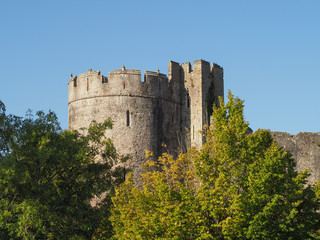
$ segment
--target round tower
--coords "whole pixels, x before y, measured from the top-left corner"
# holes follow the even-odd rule
[[[142,83],[141,78],[141,74],[140,70],[127,70],[123,65],[122,69],[116,70],[108,74],[108,77],[101,75],[99,71],[92,71],[91,69],[86,73],[71,77],[68,87],[69,89],[69,129],[79,129],[83,127],[88,127],[92,121],[102,122],[110,117],[114,124],[112,129],[106,130],[106,136],[112,139],[117,150],[122,154],[127,154],[131,155],[131,162],[130,166],[134,169],[134,176],[135,180],[141,174],[141,168],[145,155],[145,150],[151,150],[157,157],[162,139],[161,131],[163,119],[159,106],[162,98],[168,87],[168,80],[166,76],[157,72],[146,72]]]

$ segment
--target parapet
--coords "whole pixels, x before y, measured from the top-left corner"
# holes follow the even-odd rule
[[[181,68],[179,63],[173,61],[169,61],[168,66],[168,78],[170,82],[173,79],[180,79],[180,70]]]
[[[195,60],[193,63],[193,69],[190,62],[182,63],[181,66],[185,74],[192,73],[195,71],[199,71],[201,68],[202,72],[203,70],[207,71],[211,73],[215,70],[213,69],[219,69],[223,70],[223,68],[219,65],[215,63],[213,63],[210,67],[210,63],[207,61],[200,59],[202,60]]]
[[[181,66],[185,73],[189,73],[193,71],[192,68],[191,64],[189,63],[191,62],[185,62],[187,63],[182,63]]]
[[[170,93],[176,90],[169,86],[168,77],[157,70],[158,72],[146,71],[142,80],[141,77],[141,70],[127,69],[123,66],[122,69],[117,69],[112,72],[109,72],[107,77],[100,74],[100,71],[93,71],[90,69],[85,73],[79,74],[79,76],[72,76],[69,83],[69,103],[76,100],[85,98],[96,97],[122,95],[157,98],[172,98]]]
[[[194,70],[189,62],[180,64],[171,60],[168,65],[168,77],[164,74],[160,73],[158,68],[156,72],[152,71],[146,71],[141,80],[141,70],[127,69],[123,65],[121,69],[117,69],[112,72],[109,72],[107,76],[102,75],[99,71],[93,71],[90,69],[85,73],[79,74],[79,76],[72,76],[69,83],[69,103],[79,99],[88,98],[108,96],[118,96],[124,95],[141,97],[160,98],[179,103],[181,103],[181,90],[186,81],[192,81],[194,74],[203,76],[213,74],[211,76],[224,74],[219,71],[223,69],[219,65],[213,64],[210,68],[210,63],[203,60],[196,60],[193,64]]]
[[[213,69],[214,68],[219,69],[223,69],[221,66],[216,63],[213,63],[211,67]]]
[[[88,69],[88,72],[80,74],[79,73],[79,78],[82,77],[84,77],[96,75],[100,75],[100,71],[92,71],[92,69]]]

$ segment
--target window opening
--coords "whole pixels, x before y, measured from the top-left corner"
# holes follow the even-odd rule
[[[130,126],[130,113],[128,109],[126,113],[127,117],[127,126]]]
[[[87,91],[89,91],[89,79],[87,77]]]
[[[190,108],[190,97],[188,89],[187,90],[186,94],[187,98],[187,108]]]
[[[76,78],[73,82],[73,86],[76,87],[77,87],[77,82]]]
[[[125,76],[123,76],[123,89],[125,89]]]
[[[206,104],[207,114],[206,118],[208,119],[208,125],[211,125],[210,118],[212,116],[213,112],[213,106],[218,106],[217,103],[215,95],[215,90],[214,83],[212,82],[209,88],[206,98]]]
[[[187,97],[187,108],[190,108],[190,98],[188,94]]]
[[[195,135],[194,125],[193,126],[193,140]]]

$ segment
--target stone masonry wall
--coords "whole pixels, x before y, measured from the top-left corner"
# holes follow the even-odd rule
[[[289,133],[281,132],[272,132],[274,139],[278,142],[279,146],[285,148],[286,151],[290,152],[297,161],[297,165],[296,170],[301,171],[307,169],[311,175],[308,180],[310,184],[314,184],[320,180],[320,133],[302,132],[296,135],[290,135]]]
[[[149,150],[153,152],[155,156],[159,155],[162,140],[161,125],[165,120],[161,109],[161,105],[165,105],[168,116],[175,116],[173,112],[174,107],[177,103],[172,102],[169,96],[168,80],[166,76],[159,73],[147,72],[144,77],[145,81],[141,82],[141,74],[139,70],[131,70],[121,69],[108,74],[108,77],[102,76],[99,71],[91,71],[72,78],[69,84],[69,129],[79,129],[83,127],[88,127],[93,120],[101,122],[110,117],[114,124],[113,128],[106,131],[106,136],[112,139],[118,151],[122,154],[129,154],[131,158],[130,166],[134,171],[135,180],[141,173],[141,165],[144,161],[145,154],[145,150]]]
[[[140,70],[120,69],[115,70],[106,76],[101,75],[99,71],[89,71],[70,78],[69,87],[69,128],[78,130],[89,125],[94,120],[100,123],[110,117],[114,123],[113,128],[106,131],[106,136],[112,139],[117,150],[122,154],[131,154],[131,166],[134,171],[134,179],[138,178],[142,171],[141,165],[145,160],[145,150],[152,151],[156,157],[165,151],[175,156],[180,152],[184,152],[191,146],[201,147],[205,137],[203,133],[204,125],[209,124],[209,109],[218,104],[218,96],[223,96],[223,69],[215,64],[210,67],[209,62],[199,60],[194,62],[194,71],[189,63],[180,64],[172,61],[168,63],[168,77],[158,72],[146,71],[142,80]],[[214,99],[208,102],[207,98]],[[162,147],[164,142],[166,148]]]
[[[69,129],[79,129],[83,127],[88,127],[93,119],[100,123],[110,117],[114,123],[113,129],[106,131],[106,135],[112,139],[118,151],[122,154],[128,154],[132,156],[131,165],[136,180],[142,171],[141,166],[145,159],[145,150],[150,150],[157,156],[166,151],[176,156],[180,152],[184,152],[192,146],[200,147],[205,141],[204,125],[209,124],[212,106],[219,105],[218,97],[223,95],[224,90],[223,77],[223,69],[217,64],[210,65],[207,61],[198,60],[193,63],[193,70],[190,63],[181,64],[171,61],[168,65],[168,77],[158,72],[147,71],[141,80],[141,70],[128,70],[123,67],[110,73],[106,76],[101,75],[99,71],[89,71],[70,78],[69,86]],[[308,168],[310,173],[309,183],[313,184],[320,179],[320,133],[300,133],[294,136],[284,132],[272,132],[274,139],[278,142],[279,146],[283,147],[293,155],[297,162],[297,170],[301,171]],[[162,143],[167,145],[166,149],[162,147]]]
[[[181,93],[182,101],[182,123],[184,130],[183,134],[186,138],[186,148],[193,146],[200,148],[205,141],[204,125],[210,125],[210,117],[212,113],[213,105],[219,105],[218,97],[223,95],[223,69],[217,65],[210,66],[209,62],[198,60],[193,63],[193,71],[189,62],[181,65],[182,69],[181,73],[184,80],[183,92]]]

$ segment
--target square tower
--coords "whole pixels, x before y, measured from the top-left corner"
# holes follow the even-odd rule
[[[184,80],[184,86],[181,94],[182,112],[182,126],[183,136],[185,136],[185,143],[186,149],[193,146],[200,148],[205,141],[205,126],[209,126],[211,123],[210,119],[213,111],[213,106],[219,106],[219,96],[224,97],[223,78],[223,69],[215,63],[211,67],[208,61],[198,60],[193,63],[193,71],[190,63],[185,63],[181,65],[182,69],[181,75]]]

